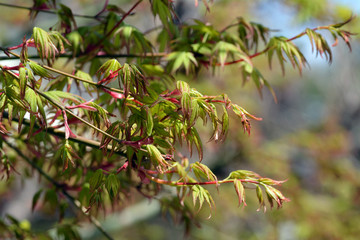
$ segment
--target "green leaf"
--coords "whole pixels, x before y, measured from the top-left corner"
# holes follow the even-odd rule
[[[203,55],[207,55],[208,56],[212,54],[212,48],[211,50],[212,46],[209,44],[199,43],[194,43],[196,44],[191,44],[191,46],[194,52],[196,52]]]
[[[6,94],[1,94],[0,97],[0,111],[2,111],[5,106],[6,100],[7,99]]]
[[[226,136],[228,132],[229,126],[229,118],[227,110],[223,105],[223,109],[222,124],[222,128],[221,137],[223,140]]]
[[[142,64],[141,67],[148,75],[161,75],[159,76],[163,75],[165,71],[163,67],[160,65],[146,64]]]
[[[63,54],[65,53],[65,45],[67,46],[71,46],[71,44],[60,32],[56,31],[52,31],[48,33],[52,41],[59,50],[60,47],[60,53]]]
[[[259,209],[263,208],[265,212],[266,210],[265,204],[264,200],[262,190],[260,186],[258,184],[256,187],[256,192],[257,196],[260,206],[261,207],[257,210],[261,210]]]
[[[203,151],[202,142],[200,137],[196,129],[197,128],[191,127],[191,143],[194,143],[196,147],[198,152],[200,162],[203,158]]]
[[[271,207],[273,207],[273,203],[272,200],[275,200],[277,204],[277,205],[279,209],[282,205],[284,201],[290,201],[286,198],[285,198],[281,192],[275,188],[274,187],[262,184],[262,185],[265,189],[268,199],[269,202]]]
[[[93,80],[89,73],[84,72],[80,70],[77,70],[75,74],[75,76],[86,80],[92,82],[93,82]],[[88,92],[90,94],[91,94],[90,87],[91,87],[95,88],[95,86],[83,81],[81,81],[83,85]]]
[[[121,77],[124,87],[124,92],[125,96],[129,96],[128,95],[131,90],[132,79],[133,73],[132,69],[129,64],[125,63],[121,71]]]
[[[26,68],[22,67],[19,70],[19,79],[20,91],[20,95],[21,99],[24,99],[26,87],[27,85],[27,83]]]
[[[66,37],[71,44],[73,48],[73,55],[76,55],[79,51],[79,50],[83,51],[83,43],[84,41],[81,35],[78,31],[73,31],[66,35]]]
[[[160,173],[162,173],[170,167],[170,165],[163,157],[161,153],[158,149],[158,148],[151,144],[145,145],[151,160],[153,164]]]
[[[274,199],[277,203],[278,201],[278,197],[274,191],[273,192],[272,187],[264,185],[263,185],[265,189],[265,191],[267,195],[268,200],[272,209],[273,205],[273,201]]]
[[[239,37],[244,44],[244,48],[245,46],[247,50],[255,49],[255,53],[256,52],[259,45],[259,40],[261,39],[265,45],[267,42],[267,38],[270,32],[270,29],[261,24],[252,22],[248,22],[243,18],[241,17],[237,19],[239,19],[238,32]]]
[[[245,192],[244,187],[240,180],[236,179],[235,179],[233,183],[234,183],[235,190],[238,197],[239,206],[243,203],[246,207],[245,196]]]
[[[214,205],[215,207],[215,204],[210,194],[206,189],[199,185],[195,185],[190,189],[192,189],[193,201],[194,207],[196,204],[198,199],[199,203],[199,210],[201,209],[204,202],[206,202],[209,206],[211,209]]]
[[[205,189],[204,188],[198,185],[196,185],[192,187],[193,202],[194,206],[196,205],[197,201],[198,199],[199,201],[199,209],[201,208],[204,201],[203,192],[201,192]]]
[[[169,21],[171,21],[171,15],[169,7],[161,0],[153,0],[152,3],[152,11],[154,15],[154,16],[158,15],[162,23],[166,26],[167,26],[169,25]]]
[[[90,195],[91,195],[90,192],[90,184],[88,183],[84,183],[80,192],[79,191],[78,199],[81,204],[85,206],[88,205],[89,205]]]
[[[199,162],[196,162],[190,165],[190,166],[194,173],[196,177],[199,181],[203,181],[205,179],[208,181],[218,181],[216,175],[205,165]]]
[[[158,44],[159,42],[159,51],[162,52],[170,45],[171,37],[170,35],[169,37],[168,30],[167,32],[165,28],[158,34],[157,39]]]
[[[121,129],[121,121],[116,121],[112,123],[111,124],[107,129],[106,132],[107,133],[115,137],[118,137],[119,134]],[[104,149],[105,149],[105,153],[107,150],[107,146],[112,140],[113,139],[105,135],[103,135],[101,140],[100,147]],[[113,146],[114,147],[115,147],[114,143]]]
[[[128,41],[130,40],[132,36],[132,32],[137,29],[134,28],[134,27],[127,25],[128,26],[124,26],[120,28],[119,28],[118,32],[121,32],[123,37],[126,38],[124,39]]]
[[[14,87],[6,87],[4,88],[4,92],[6,95],[8,100],[9,100],[13,103],[26,110],[27,110],[29,106],[28,102],[27,102],[20,98],[20,93],[19,89],[13,86]],[[25,95],[27,98],[26,94]],[[27,89],[29,89],[28,87]]]
[[[100,78],[102,75],[102,78],[107,78],[112,72],[117,71],[121,68],[121,64],[115,59],[110,59],[100,66],[99,70],[97,72],[98,77]]]
[[[91,177],[89,180],[90,187],[90,191],[92,192],[99,188],[102,185],[104,176],[103,174],[103,170],[102,169],[98,169]]]
[[[182,111],[185,117],[188,118],[190,116],[191,110],[191,97],[189,93],[187,92],[183,92],[182,95],[181,99],[181,103]]]
[[[110,174],[106,179],[105,183],[105,187],[107,190],[111,199],[115,199],[113,198],[118,194],[120,186],[120,182],[118,178],[113,174]]]
[[[35,115],[31,115],[30,118],[30,124],[28,133],[27,138],[30,138],[31,134],[32,136],[33,129],[35,125],[36,119]]]
[[[283,54],[285,53],[286,56],[290,61],[293,67],[298,69],[301,75],[302,68],[308,64],[307,61],[301,52],[296,45],[290,41],[285,37],[274,37],[272,38],[271,38],[267,46],[268,49],[269,47],[268,57],[269,63],[271,67],[271,59],[273,55],[274,52],[276,51],[279,62],[280,63],[283,74],[284,74],[285,70],[284,66],[285,58]]]
[[[152,133],[154,125],[153,119],[151,111],[147,106],[146,108],[147,116],[146,125],[147,135],[150,136],[152,135]]]
[[[93,102],[89,102],[88,104],[90,107],[94,107],[97,111],[98,112],[93,112],[89,113],[92,115],[92,114],[96,115],[96,114],[100,116],[102,118],[105,125],[108,126],[111,124],[108,116],[114,116],[111,114],[106,110],[104,108]]]
[[[9,125],[11,125],[13,116],[14,105],[9,104],[8,107],[8,115]]]
[[[49,33],[38,27],[34,27],[33,30],[33,37],[35,45],[38,51],[39,55],[42,60],[46,59],[50,62],[54,62],[55,58],[55,57],[59,52],[56,46],[56,43]]]
[[[246,170],[238,170],[230,173],[226,180],[233,179],[257,179],[261,177],[256,173],[252,171]]]
[[[181,164],[177,162],[175,162],[173,166],[175,169],[176,167],[176,171],[180,178],[178,181],[179,183],[183,178],[184,180],[187,176],[187,171],[186,171],[184,166]]]
[[[42,100],[40,96],[36,95],[36,101],[38,110],[43,119],[43,122],[46,126],[46,115],[44,107]]]
[[[44,94],[51,98],[59,104],[63,105],[62,100],[63,99],[67,99],[73,101],[75,103],[80,103],[80,97],[74,94],[68,92],[53,90],[55,91],[48,91],[44,92]]]
[[[38,191],[37,191],[33,197],[32,202],[32,212],[33,212],[40,197],[42,192],[44,191],[41,189]]]
[[[48,71],[44,68],[38,64],[34,62],[30,61],[28,63],[32,71],[37,75],[41,77],[47,78],[51,79],[54,78],[49,71]]]
[[[193,53],[189,52],[176,52],[176,51],[169,54],[166,59],[169,61],[172,66],[171,68],[171,72],[174,73],[182,66],[185,68],[186,72],[186,74],[188,74],[190,69],[192,66],[193,65],[197,66],[198,65]]]
[[[187,83],[183,81],[177,81],[176,85],[178,90],[180,90],[181,93],[187,92],[188,93],[190,92],[190,88],[188,84],[189,83]]]
[[[245,59],[246,57],[244,53],[242,52],[240,48],[235,45],[234,44],[222,41],[219,41],[215,46],[213,50],[213,54],[215,54],[218,56],[218,60],[221,66],[224,67],[225,65],[226,60],[229,54],[233,56],[233,57],[237,56]]]
[[[19,112],[19,123],[17,124],[19,124],[18,128],[18,132],[22,131],[21,130],[22,125],[24,117],[25,117],[26,111],[22,110],[20,111]]]
[[[306,31],[305,31],[310,41],[312,47],[312,51],[316,50],[316,55],[320,54],[321,58],[324,54],[326,59],[330,64],[332,61],[332,53],[330,48],[327,42],[324,37],[320,34],[316,32],[311,29],[306,29]],[[336,35],[335,38],[336,40]]]
[[[76,28],[76,23],[71,9],[65,5],[64,4],[60,4],[60,9],[58,14],[61,19],[67,24],[65,25],[71,26],[71,22],[72,23],[74,28]]]
[[[37,95],[31,88],[27,88],[26,91],[25,100],[29,103],[31,111],[32,111],[32,115],[33,114],[37,112],[38,103],[37,105]]]
[[[198,101],[197,99],[192,99],[191,102],[191,114],[189,122],[190,124],[188,125],[192,126],[196,123],[195,122],[199,115],[199,113],[201,110],[199,106]]]

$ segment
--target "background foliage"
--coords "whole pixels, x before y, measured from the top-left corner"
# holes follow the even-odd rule
[[[189,46],[187,41],[175,44],[174,53],[167,56],[168,63],[166,71],[176,73],[177,78],[192,80],[191,87],[209,96],[226,92],[233,103],[237,103],[252,113],[263,118],[262,122],[253,122],[250,138],[243,134],[244,126],[231,114],[228,139],[220,145],[213,142],[205,143],[209,137],[208,129],[199,126],[199,134],[204,140],[204,162],[220,180],[236,169],[247,169],[275,179],[289,179],[281,189],[286,197],[292,199],[280,211],[256,212],[258,201],[255,191],[245,195],[248,207],[237,209],[237,200],[233,184],[220,186],[218,195],[215,186],[207,188],[217,204],[210,220],[202,221],[202,228],[193,228],[189,233],[192,239],[218,238],[229,239],[354,239],[358,236],[359,210],[358,150],[359,146],[357,117],[359,112],[358,85],[356,76],[357,44],[352,45],[354,54],[350,55],[341,41],[335,52],[331,69],[326,63],[333,40],[324,33],[330,45],[314,40],[315,48],[324,59],[317,60],[312,57],[309,40],[295,42],[312,68],[303,70],[303,77],[298,79],[298,71],[291,71],[291,63],[287,63],[284,78],[275,51],[272,67],[273,71],[269,71],[267,57],[254,58],[253,62],[261,74],[248,73],[255,84],[242,85],[241,74],[248,74],[234,65],[225,66],[225,58],[233,54],[237,60],[245,55],[227,45],[228,38],[222,41],[214,36],[214,45],[208,49],[219,56],[217,60],[194,59],[190,53],[180,51],[194,51],[194,46]],[[205,21],[211,22],[215,29],[223,29],[237,17],[243,16],[245,21],[254,20],[265,23],[271,29],[296,29],[289,32],[270,32],[270,35],[284,35],[290,38],[300,33],[307,27],[327,26],[336,22],[343,22],[351,15],[348,6],[328,1],[285,1],[259,1],[218,1],[211,6],[211,11],[205,15]],[[35,188],[33,193],[26,192],[32,184],[38,184],[38,180],[25,177],[34,175],[18,160],[15,168],[22,173],[24,186],[17,194],[13,188],[19,185],[18,176],[13,173],[8,181],[2,181],[1,194],[5,196],[2,210],[7,229],[25,234],[30,227],[30,223],[21,219],[27,219],[31,222],[31,229],[36,233],[54,229],[60,234],[73,234],[72,238],[77,237],[76,228],[71,232],[75,212],[61,211],[67,208],[67,201],[58,201],[55,189],[39,191]],[[161,207],[173,204],[165,198],[160,206],[157,201],[140,200],[144,197],[134,194],[129,202],[121,204],[119,214],[109,212],[103,226],[121,239],[166,239],[176,232],[181,239],[184,225],[174,226],[161,220]],[[34,23],[28,22],[28,16],[19,10],[10,10],[15,14],[1,16],[8,22],[18,23],[18,28],[8,29],[2,38],[2,46],[13,46],[21,43],[18,33],[29,31],[27,39],[31,36],[33,25],[47,29],[57,23],[55,19],[51,24],[44,21],[45,17],[40,12]],[[147,5],[144,1],[127,20],[143,31],[155,26]],[[179,1],[177,10],[182,22],[191,22],[190,16],[204,17],[205,6],[201,5],[195,10],[192,1],[186,4]],[[21,194],[38,196],[45,206],[33,213],[26,212],[21,206]],[[118,33],[126,40],[126,34],[130,34],[135,39],[134,51],[145,51],[149,45],[134,29],[126,28]],[[79,0],[72,11],[81,13],[80,5],[84,14],[98,12],[102,6]],[[262,87],[256,82],[269,81],[277,95],[277,105],[268,91],[261,91],[262,99],[256,89]],[[215,60],[220,66],[213,69],[213,73],[202,70],[195,75],[185,76],[195,70],[199,64],[213,64]],[[307,65],[302,57],[294,55],[295,51],[283,52],[295,66]],[[98,236],[92,225],[84,225],[79,230],[83,237]],[[71,150],[75,145],[63,145],[62,153],[68,154],[67,160],[76,159],[76,154]],[[55,228],[48,222],[62,214],[66,214],[64,220]],[[194,219],[204,219],[209,215],[210,209],[205,206]],[[257,42],[244,42],[250,47],[264,48],[260,35]],[[111,196],[112,189],[117,189],[116,181],[104,185]],[[72,66],[62,67],[60,62],[54,62],[64,71],[72,73]],[[352,31],[359,28],[356,20],[346,27]],[[123,9],[130,9],[133,3],[125,1]],[[110,73],[105,70],[99,79],[105,79]],[[191,122],[191,117],[185,110],[182,115]],[[165,195],[171,196],[173,190],[165,188]],[[271,44],[286,44],[281,38]],[[7,212],[18,219],[5,218]],[[63,168],[64,161],[54,165]],[[120,178],[120,184],[126,183],[126,178]],[[178,85],[178,89],[184,89],[187,85]],[[99,150],[97,157],[101,160],[102,154]],[[273,18],[274,13],[281,13],[277,18]],[[75,35],[71,46],[76,46]],[[200,53],[206,56],[208,48]],[[107,114],[95,117],[105,119]],[[38,134],[36,142],[44,137]],[[18,1],[19,5],[30,3]],[[291,24],[281,26],[285,21]],[[187,109],[185,101],[181,106]],[[97,183],[90,183],[90,189]],[[150,128],[146,123],[146,132]],[[5,180],[7,171],[3,171]],[[172,215],[165,214],[166,219]],[[97,105],[86,105],[91,108]],[[72,4],[64,1],[64,5]],[[158,74],[154,68],[152,73]],[[14,153],[9,159],[14,159]],[[69,25],[75,24],[70,20]]]

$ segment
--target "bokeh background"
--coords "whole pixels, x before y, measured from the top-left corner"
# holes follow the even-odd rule
[[[202,223],[200,228],[194,226],[189,235],[188,239],[278,239],[282,240],[303,239],[359,239],[360,233],[360,83],[360,48],[358,36],[353,36],[351,53],[343,43],[332,49],[334,56],[332,64],[312,53],[310,43],[306,36],[295,41],[303,52],[311,67],[304,70],[302,76],[288,64],[284,76],[276,63],[270,70],[265,56],[253,60],[264,76],[272,84],[279,102],[275,103],[270,93],[265,89],[261,98],[252,82],[243,86],[238,66],[230,66],[211,73],[202,70],[196,77],[178,76],[179,79],[192,81],[191,86],[208,95],[228,94],[231,99],[255,115],[264,118],[261,122],[253,122],[251,137],[244,134],[240,123],[233,116],[227,141],[222,144],[207,143],[203,162],[207,163],[219,178],[225,178],[233,169],[245,169],[254,171],[264,176],[280,180],[288,179],[280,189],[291,201],[278,210],[258,211],[257,200],[254,191],[247,191],[247,207],[238,207],[232,184],[221,186],[219,193],[214,187],[210,189],[216,203],[216,209],[212,211],[212,218],[206,220],[211,211],[205,207],[198,215]],[[271,35],[282,35],[290,38],[307,28],[341,22],[360,12],[360,2],[351,0],[218,0],[213,2],[209,13],[201,3],[196,8],[193,0],[174,0],[181,22],[190,22],[197,18],[207,21],[218,28],[222,28],[241,16],[249,20],[261,23],[274,30]],[[174,223],[169,216],[162,216],[160,206],[156,200],[133,201],[124,211],[108,215],[102,224],[117,239],[184,239],[184,226]],[[0,217],[10,214],[20,219],[26,219],[39,231],[51,228],[55,215],[31,212],[31,197],[37,190],[38,179],[27,178],[20,181],[0,182]],[[41,13],[33,23],[28,20],[28,11],[0,6],[0,46],[6,47],[20,44],[24,35],[30,36],[33,26],[39,26],[46,29],[56,24],[56,16]],[[129,19],[130,23],[144,30],[152,28],[158,23],[151,15],[146,0]],[[86,0],[58,1],[71,7],[74,13],[94,15],[102,8],[104,1]],[[101,237],[90,224],[82,224],[79,230],[84,239],[97,239]],[[1,2],[31,7],[31,0],[0,1]],[[356,19],[346,28],[355,33],[360,31],[360,21]],[[109,1],[127,9],[131,1]],[[78,25],[91,24],[91,20],[78,19]],[[204,127],[204,143],[208,136]],[[7,66],[12,62],[1,62]],[[332,39],[326,35],[331,44]]]

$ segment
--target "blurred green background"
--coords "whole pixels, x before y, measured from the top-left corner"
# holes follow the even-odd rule
[[[306,36],[296,41],[312,68],[306,68],[301,77],[288,63],[284,77],[276,63],[270,71],[265,56],[253,60],[264,76],[272,85],[278,98],[276,103],[266,88],[261,98],[252,82],[243,86],[239,66],[231,66],[211,72],[201,71],[197,77],[190,77],[191,86],[208,95],[228,94],[231,99],[255,115],[264,118],[261,122],[253,122],[251,136],[244,135],[241,125],[233,115],[227,141],[222,144],[207,143],[203,162],[211,167],[218,178],[224,178],[234,169],[245,169],[254,171],[264,176],[280,180],[289,180],[280,188],[291,201],[278,210],[257,211],[257,200],[254,191],[247,191],[247,207],[237,207],[237,199],[232,184],[221,186],[218,194],[215,188],[210,189],[216,203],[216,210],[212,210],[212,218],[206,220],[211,211],[205,207],[198,216],[201,221],[201,228],[194,227],[187,238],[192,239],[278,239],[282,240],[299,239],[359,239],[360,233],[360,85],[359,79],[360,49],[358,36],[353,36],[351,53],[342,42],[333,49],[334,59],[331,65],[311,52],[311,46]],[[182,22],[191,22],[195,17],[209,22],[221,29],[241,16],[274,29],[273,35],[282,35],[289,38],[301,32],[307,27],[314,27],[343,21],[360,10],[360,1],[322,0],[214,0],[210,13],[206,13],[204,6],[195,7],[192,0],[174,0]],[[116,239],[184,239],[184,228],[181,224],[177,225],[167,216],[162,216],[158,202],[146,200],[134,201],[124,211],[108,215],[104,225]],[[33,22],[29,22],[27,10],[0,7],[0,45],[4,47],[20,44],[24,35],[29,35],[34,25],[47,29],[57,23],[55,16],[43,13]],[[38,214],[19,210],[19,204],[31,204],[31,197],[21,195],[25,186],[31,195],[31,185],[37,185],[37,180],[25,183],[11,182],[11,188],[0,182],[0,212],[3,217],[7,212],[41,226]],[[79,0],[75,1],[57,1],[71,7],[74,13],[94,15],[102,8],[104,1]],[[135,15],[129,18],[130,23],[144,30],[154,27],[157,23],[150,14],[147,2],[140,6]],[[91,226],[85,224],[79,229],[84,238],[97,239],[101,237]],[[346,29],[358,33],[360,21],[356,19]],[[25,6],[31,6],[31,1],[0,1]],[[126,9],[132,1],[109,1]],[[91,24],[91,20],[79,19],[78,25]],[[204,143],[209,136],[204,133]],[[185,75],[178,79],[187,79]]]

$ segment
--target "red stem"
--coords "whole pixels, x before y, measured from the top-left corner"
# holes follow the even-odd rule
[[[162,184],[174,186],[185,186],[204,185],[218,185],[218,184],[234,182],[234,180],[227,180],[217,181],[199,182],[177,182],[169,181],[157,178],[150,175],[146,174],[146,177],[150,180],[155,182],[159,184]],[[242,182],[248,183],[259,184],[259,182],[255,180],[245,179],[236,179]]]

